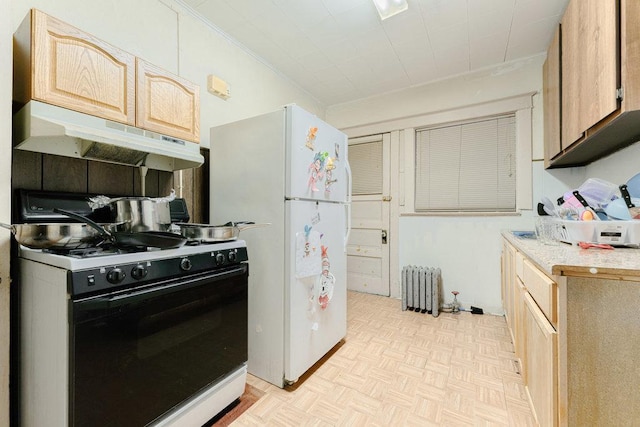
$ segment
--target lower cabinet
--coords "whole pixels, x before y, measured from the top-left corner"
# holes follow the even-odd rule
[[[557,333],[537,305],[529,293],[524,294],[524,327],[526,354],[526,361],[525,380],[532,406],[535,412],[538,422],[542,426],[557,426]]]
[[[557,307],[557,284],[518,251],[508,242],[504,240],[502,258],[502,293],[507,323],[513,340],[515,354],[520,364],[522,374],[529,395],[531,407],[540,426],[549,426],[554,427],[558,425],[558,358]]]

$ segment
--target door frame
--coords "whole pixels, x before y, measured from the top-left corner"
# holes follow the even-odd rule
[[[368,195],[360,196],[356,196],[352,195],[352,200],[356,200],[361,197],[364,200],[381,200],[379,202],[388,204],[384,209],[386,212],[385,225],[381,228],[387,231],[387,264],[384,269],[387,270],[388,286],[388,296],[396,298],[400,298],[399,289],[399,284],[400,280],[398,266],[398,244],[397,233],[399,228],[398,223],[397,193],[398,195],[396,180],[392,176],[397,176],[398,154],[397,149],[393,149],[392,146],[399,147],[398,132],[383,132],[378,134],[362,136],[350,137],[348,144],[373,142],[381,139],[383,143],[383,156],[382,160],[383,176],[382,194],[379,196],[372,196]]]

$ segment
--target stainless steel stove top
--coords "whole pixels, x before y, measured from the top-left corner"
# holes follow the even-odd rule
[[[214,256],[234,249],[245,248],[246,244],[243,239],[212,244],[187,245],[174,249],[155,249],[151,248],[145,251],[135,252],[116,253],[104,252],[82,257],[58,254],[20,246],[19,257],[71,271],[108,267],[125,263],[150,262],[166,259],[186,257],[190,255],[201,254],[209,252]]]

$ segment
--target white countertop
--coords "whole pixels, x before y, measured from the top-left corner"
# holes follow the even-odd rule
[[[554,245],[546,245],[534,238],[522,237],[515,236],[512,231],[503,231],[502,235],[517,249],[522,252],[550,276],[588,276],[608,278],[615,278],[640,281],[640,249],[628,248],[603,249],[597,248],[582,249],[578,246],[561,243]]]

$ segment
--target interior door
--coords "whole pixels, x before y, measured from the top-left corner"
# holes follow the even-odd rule
[[[389,201],[390,183],[390,133],[349,139],[349,161],[353,177],[352,196],[352,211],[351,216],[352,228],[347,248],[347,281],[349,290],[388,296],[390,295],[389,267],[389,239],[394,238],[388,234],[390,219]]]

